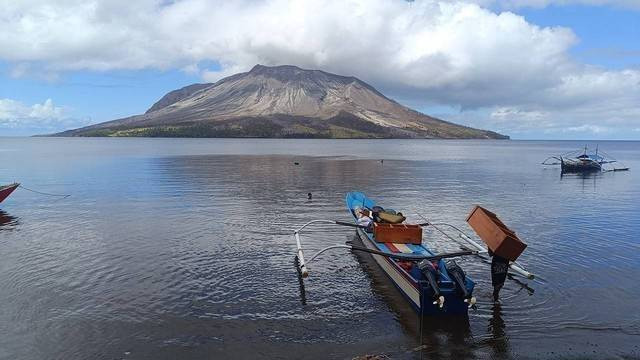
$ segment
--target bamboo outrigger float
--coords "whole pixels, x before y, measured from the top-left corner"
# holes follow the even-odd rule
[[[375,261],[412,307],[422,316],[457,315],[467,315],[469,307],[475,307],[476,299],[473,295],[475,284],[456,263],[453,258],[463,256],[481,256],[489,251],[453,225],[433,223],[417,213],[426,222],[418,224],[403,224],[405,218],[399,213],[383,209],[361,192],[351,192],[346,195],[346,206],[353,218],[353,223],[331,220],[312,220],[293,231],[297,249],[296,261],[301,281],[309,275],[308,265],[324,252],[335,249],[346,249],[370,253]],[[364,247],[340,244],[325,247],[306,259],[300,236],[302,230],[314,224],[331,224],[354,227]],[[431,227],[447,236],[451,240],[461,246],[462,251],[438,254],[422,242],[422,229],[426,227]],[[533,279],[533,275],[514,261],[509,263],[509,270],[514,274]],[[458,239],[449,235],[439,227],[448,226],[459,234]],[[365,224],[367,218],[376,220]]]

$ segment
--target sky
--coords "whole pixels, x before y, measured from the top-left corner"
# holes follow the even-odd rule
[[[399,102],[430,115],[461,124],[497,131],[518,139],[605,139],[640,140],[640,0],[412,0],[344,0],[340,1],[260,0],[215,1],[199,0],[56,0],[0,0],[0,136],[20,136],[50,133],[142,113],[167,92],[193,83],[214,82],[231,74],[247,71],[256,64],[271,65],[291,64],[360,78]]]

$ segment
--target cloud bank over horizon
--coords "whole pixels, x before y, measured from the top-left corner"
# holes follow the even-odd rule
[[[31,135],[32,130],[40,131],[47,130],[51,132],[59,131],[60,126],[69,127],[85,126],[89,124],[89,119],[80,119],[70,116],[69,109],[64,107],[55,105],[52,99],[47,99],[43,102],[30,105],[12,99],[0,98],[0,130],[9,135]]]
[[[419,1],[411,2],[384,0],[327,2],[316,1],[245,0],[215,4],[205,0],[159,1],[86,1],[64,0],[53,3],[33,1],[0,4],[0,60],[9,64],[14,79],[31,75],[52,81],[66,73],[86,70],[99,72],[146,69],[181,69],[199,74],[204,81],[214,81],[231,74],[248,70],[257,63],[268,65],[290,64],[358,77],[403,103],[419,108],[446,106],[458,113],[446,119],[508,133],[525,133],[533,128],[547,133],[577,131],[598,136],[623,129],[637,129],[640,125],[640,69],[608,69],[579,62],[569,54],[580,38],[568,27],[541,27],[512,12],[494,9],[574,4],[616,6],[639,10],[638,1],[612,0],[535,0]]]

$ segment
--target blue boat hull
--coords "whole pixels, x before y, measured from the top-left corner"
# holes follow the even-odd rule
[[[416,312],[425,316],[460,315],[467,315],[468,307],[456,286],[448,274],[444,260],[438,260],[438,282],[440,293],[445,299],[444,306],[440,308],[433,304],[434,292],[415,265],[411,270],[407,271],[400,266],[398,261],[384,256],[372,254],[372,257],[395,286],[405,298]],[[357,220],[354,209],[359,208],[366,208],[370,209],[376,206],[375,202],[359,192],[349,192],[346,197],[346,205],[355,220]],[[364,246],[370,249],[386,252],[391,252],[384,244],[376,242],[372,234],[358,228],[357,233]],[[429,256],[435,254],[423,244],[421,245],[411,245],[410,247],[414,254]],[[466,276],[465,285],[467,292],[471,296],[475,283]]]

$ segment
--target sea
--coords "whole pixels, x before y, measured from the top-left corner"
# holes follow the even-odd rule
[[[610,141],[198,139],[124,138],[5,138],[0,138],[0,185],[17,181],[22,185],[0,205],[0,359],[475,359],[640,358],[640,142]],[[518,261],[537,277],[533,280],[515,277],[506,281],[499,303],[493,303],[489,264],[475,257],[459,258],[458,263],[476,283],[477,308],[469,311],[468,319],[420,318],[368,255],[341,249],[324,253],[309,264],[309,277],[301,282],[294,264],[296,248],[292,230],[308,221],[318,219],[351,221],[344,202],[346,192],[362,191],[382,205],[402,212],[413,222],[429,221],[453,225],[477,239],[465,219],[475,204],[495,212],[528,246]],[[584,175],[562,175],[558,167],[540,165],[547,157],[586,147],[597,148],[631,170]],[[353,228],[318,224],[300,234],[307,255],[327,246],[355,242]],[[457,243],[426,227],[423,241],[436,252],[459,251]]]

